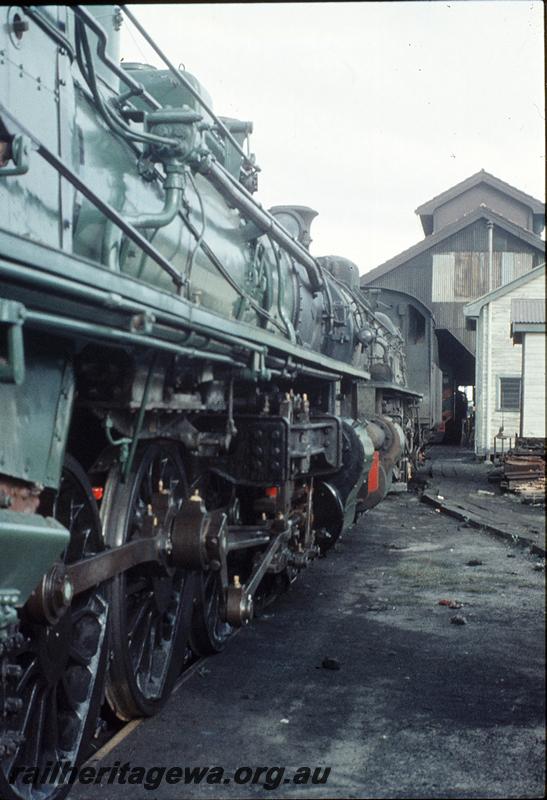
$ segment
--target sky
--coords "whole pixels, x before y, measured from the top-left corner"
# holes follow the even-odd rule
[[[206,88],[219,115],[254,121],[251,147],[261,168],[257,198],[265,207],[286,203],[308,205],[320,212],[312,224],[313,255],[340,255],[354,260],[362,274],[423,239],[423,232],[414,208],[482,168],[539,199],[545,196],[545,142],[543,4],[521,0],[436,0],[432,2],[214,3],[135,4],[129,7],[175,65],[183,64]],[[122,55],[126,61],[143,61],[158,67],[162,64],[126,19],[122,31]]]

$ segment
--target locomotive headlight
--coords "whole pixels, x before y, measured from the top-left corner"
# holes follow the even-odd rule
[[[370,345],[374,341],[375,337],[374,331],[369,327],[365,326],[357,332],[356,337],[360,343],[366,347]]]

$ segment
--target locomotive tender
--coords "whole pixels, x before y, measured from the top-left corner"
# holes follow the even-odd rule
[[[251,620],[254,606],[289,585],[314,556],[325,553],[362,512],[380,502],[393,483],[406,484],[417,449],[417,394],[407,390],[402,336],[396,326],[359,291],[357,266],[343,257],[311,257],[309,229],[314,210],[282,205],[267,212],[254,198],[259,170],[248,148],[251,123],[216,116],[207,93],[193,76],[174,67],[124,7],[5,6],[0,45],[0,696],[0,796],[6,800],[61,797],[63,786],[23,782],[21,766],[38,767],[61,760],[77,763],[86,755],[104,695],[120,719],[152,714],[166,701],[189,647],[201,654],[220,652],[234,629]],[[125,16],[161,56],[166,69],[119,63],[119,30]]]

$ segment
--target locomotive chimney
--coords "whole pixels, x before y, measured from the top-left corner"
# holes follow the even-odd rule
[[[270,212],[286,229],[296,239],[308,250],[312,240],[310,236],[310,229],[312,221],[319,213],[308,206],[288,205],[279,205],[269,209]]]

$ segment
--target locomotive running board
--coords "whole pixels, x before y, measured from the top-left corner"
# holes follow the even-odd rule
[[[120,272],[113,272],[99,263],[58,251],[37,242],[32,242],[0,228],[0,274],[6,283],[10,281],[18,285],[23,281],[35,290],[42,309],[47,301],[46,289],[55,289],[70,297],[71,314],[62,312],[62,298],[56,297],[49,314],[35,311],[27,293],[25,299],[27,314],[24,325],[34,328],[73,330],[78,334],[104,340],[115,339],[111,326],[112,312],[121,316],[119,329],[125,333],[131,329],[131,321],[134,316],[154,314],[158,325],[153,325],[150,333],[126,334],[136,344],[153,349],[177,350],[177,346],[171,341],[161,338],[160,325],[175,331],[193,329],[205,333],[213,341],[231,345],[244,351],[291,356],[295,363],[305,363],[325,371],[335,380],[345,376],[370,381],[370,373],[311,350],[292,344],[287,340],[243,322],[227,319],[203,307],[197,306],[185,299],[136,280]],[[73,317],[74,299],[78,302],[77,317]],[[100,315],[102,309],[104,313],[103,325]]]

